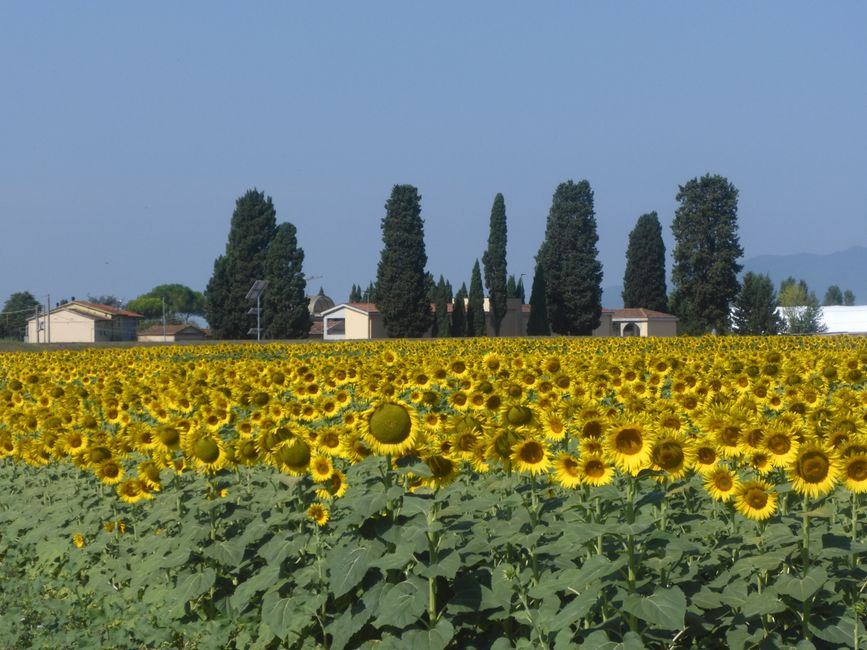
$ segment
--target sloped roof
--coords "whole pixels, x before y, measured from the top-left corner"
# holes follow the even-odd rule
[[[91,302],[80,300],[75,300],[58,306],[50,310],[50,314],[53,314],[69,310],[88,317],[95,318],[106,318],[111,319],[112,317],[145,318],[142,314],[104,304]],[[32,316],[27,319],[28,321],[37,317]],[[40,318],[44,316],[44,313],[40,313]]]
[[[184,324],[178,324],[166,325],[165,328],[160,324],[152,326],[138,332],[138,336],[162,336],[164,332],[167,335],[173,336],[180,332],[187,330],[191,330],[200,333],[205,336],[209,335],[206,331],[191,323]]]
[[[677,317],[671,314],[643,308],[622,308],[618,309],[603,309],[603,311],[612,313],[612,319],[623,320],[677,320]]]

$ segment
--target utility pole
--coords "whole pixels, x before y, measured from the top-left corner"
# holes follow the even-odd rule
[[[166,312],[165,299],[164,295],[161,299],[162,303],[162,314],[163,336],[163,343],[167,342],[166,321]]]
[[[50,314],[51,310],[50,305],[50,294],[47,294],[46,299],[47,299],[46,306],[46,342],[51,344],[50,325]]]

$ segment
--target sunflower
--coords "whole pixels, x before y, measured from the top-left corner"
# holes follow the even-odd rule
[[[797,455],[799,443],[796,430],[792,429],[786,422],[779,418],[769,422],[765,432],[762,451],[768,454],[772,464],[776,467],[786,467]]]
[[[564,439],[567,428],[565,420],[561,413],[554,411],[546,411],[541,418],[544,434],[547,439],[556,441]]]
[[[124,473],[123,467],[118,462],[110,458],[97,465],[94,471],[97,477],[104,484],[109,485],[113,485],[118,483],[122,480]]]
[[[63,441],[63,448],[67,454],[72,455],[81,454],[87,449],[89,440],[88,437],[79,431],[71,431],[65,435]]]
[[[213,473],[223,469],[228,466],[228,459],[224,444],[218,435],[207,429],[198,429],[183,437],[182,446],[186,459],[198,469],[209,473]]]
[[[72,542],[76,548],[80,549],[84,547],[86,542],[84,535],[80,533],[75,533],[72,538]]]
[[[137,477],[150,491],[159,491],[161,486],[161,480],[160,476],[161,470],[158,464],[152,460],[148,460],[139,464],[137,468]]]
[[[534,408],[529,402],[510,401],[503,404],[500,408],[500,421],[506,426],[511,428],[520,427],[537,427],[540,422],[539,417]]]
[[[317,497],[321,499],[328,499],[339,498],[343,496],[348,488],[345,474],[339,470],[335,470],[329,478],[324,483],[324,487],[317,489],[316,492]]]
[[[858,494],[867,492],[867,453],[861,452],[846,457],[843,462],[841,471],[846,488],[852,492]]]
[[[534,475],[546,472],[551,468],[552,463],[549,457],[547,447],[542,441],[530,438],[520,440],[512,446],[509,459],[517,471],[528,472],[532,475]]]
[[[724,502],[730,500],[737,490],[740,483],[738,476],[726,467],[718,466],[706,474],[703,485],[705,489],[713,499]]]
[[[318,455],[311,459],[309,468],[310,474],[313,480],[318,483],[326,482],[334,474],[334,468],[329,456]]]
[[[695,454],[693,446],[684,435],[669,433],[656,439],[651,452],[652,468],[666,472],[665,480],[678,480],[686,475],[694,462]]]
[[[596,487],[609,484],[614,479],[614,468],[605,460],[604,456],[597,454],[587,454],[582,456],[579,465],[579,471],[582,483]]]
[[[150,496],[139,479],[128,479],[118,484],[116,488],[117,494],[121,501],[132,504],[148,498]]]
[[[298,437],[294,437],[280,442],[271,455],[271,457],[276,465],[290,474],[298,476],[303,474],[307,471],[311,458],[311,453],[310,446],[302,439]]]
[[[383,455],[401,455],[421,442],[421,427],[416,412],[410,405],[397,401],[385,401],[375,405],[366,411],[361,417],[361,433],[365,441],[375,453]]]
[[[371,455],[372,451],[363,438],[361,432],[350,430],[341,440],[341,456],[353,463],[361,462],[365,458]]]
[[[460,414],[450,417],[446,422],[445,429],[451,443],[454,454],[460,457],[471,458],[476,447],[481,443],[486,427],[482,419],[473,415]]]
[[[655,441],[653,434],[645,423],[639,420],[632,421],[621,421],[613,423],[606,436],[606,448],[615,465],[623,471],[628,473],[635,474],[650,465],[653,446]]]
[[[307,510],[307,517],[314,522],[317,526],[322,527],[329,521],[329,510],[323,503],[313,503]]]
[[[582,476],[580,470],[580,463],[578,459],[569,454],[563,453],[557,459],[554,464],[556,481],[563,487],[569,489],[574,488],[581,484],[582,480]]]
[[[458,464],[445,456],[441,455],[434,455],[424,459],[431,473],[431,477],[425,477],[421,480],[420,485],[434,489],[440,488],[453,482],[457,477],[459,472]]]
[[[841,465],[838,457],[833,451],[817,443],[808,443],[800,446],[796,455],[786,469],[792,483],[792,488],[798,493],[812,497],[816,497],[831,491],[840,477]]]
[[[777,502],[777,494],[773,491],[770,483],[760,479],[742,482],[734,491],[734,501],[735,507],[741,514],[749,519],[760,521],[770,517],[775,513]]]

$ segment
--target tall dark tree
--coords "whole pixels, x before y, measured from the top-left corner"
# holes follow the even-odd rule
[[[473,337],[486,336],[486,320],[484,308],[484,290],[482,284],[481,271],[479,262],[477,258],[472,270],[470,286],[468,295],[467,316],[467,336]]]
[[[543,267],[546,292],[546,305],[550,327],[553,333],[565,335],[589,335],[600,325],[602,268],[598,259],[596,222],[593,204],[593,193],[588,182],[583,180],[576,183],[570,180],[559,185],[554,194],[547,222],[545,238],[536,259]]]
[[[433,335],[436,337],[449,337],[451,334],[451,320],[448,308],[452,301],[451,288],[446,282],[441,274],[436,287],[435,312],[435,323],[433,329]]]
[[[824,306],[828,306],[843,305],[844,299],[843,293],[838,285],[830,285],[825,294],[822,304]]]
[[[376,303],[377,299],[377,288],[375,283],[371,281],[368,286],[363,292],[361,302],[366,303]]]
[[[850,289],[846,289],[843,294],[843,304],[846,306],[854,306],[855,302],[855,295]]]
[[[13,293],[6,301],[0,314],[0,338],[7,338],[22,341],[26,335],[27,318],[33,316],[40,305],[36,298],[29,291]]]
[[[265,336],[270,339],[296,339],[308,337],[311,321],[306,290],[306,280],[302,270],[304,255],[303,249],[298,246],[296,226],[287,222],[279,225],[266,251],[264,266],[264,279],[269,283],[263,295],[263,316]]]
[[[462,286],[454,296],[451,323],[451,337],[464,337],[468,335],[467,329],[466,312],[466,301],[468,294],[465,283]]]
[[[350,291],[349,296],[348,302],[353,303],[357,303],[362,301],[362,292],[361,287],[356,285],[353,283]]]
[[[484,278],[489,298],[489,311],[491,323],[495,336],[499,336],[501,323],[507,311],[507,262],[506,258],[507,236],[507,228],[505,207],[503,195],[499,192],[495,197],[491,212],[489,229],[488,246],[483,255],[484,273]]]
[[[276,212],[271,199],[253,188],[238,199],[232,216],[225,254],[215,261],[214,272],[205,293],[205,315],[216,338],[248,338],[247,332],[254,324],[248,311],[252,305],[245,297],[255,280],[264,279],[264,267],[266,251],[276,231]]]
[[[431,319],[428,278],[424,269],[428,259],[425,250],[423,223],[421,216],[420,197],[416,188],[410,185],[395,185],[385,206],[386,214],[382,220],[383,247],[377,273],[377,306],[382,316],[383,326],[390,337],[421,337],[430,329]]]
[[[740,290],[733,303],[732,326],[734,333],[741,335],[771,335],[778,334],[782,327],[782,322],[777,312],[778,301],[773,283],[768,275],[758,274],[747,272],[743,277]]]
[[[527,327],[527,334],[531,336],[546,336],[550,335],[549,321],[546,302],[546,282],[544,268],[541,263],[537,262],[534,275],[530,298],[530,312]]]
[[[643,308],[663,312],[668,310],[665,263],[665,247],[662,236],[662,229],[656,212],[650,212],[639,217],[635,227],[629,235],[622,297],[625,308]]]
[[[731,305],[739,289],[738,274],[742,267],[737,261],[743,254],[738,235],[737,212],[738,190],[724,177],[717,175],[706,175],[691,180],[679,188],[676,198],[680,203],[671,227],[676,242],[674,252],[672,309],[679,318],[683,331],[688,334],[703,334],[714,330],[720,334],[728,331]]]

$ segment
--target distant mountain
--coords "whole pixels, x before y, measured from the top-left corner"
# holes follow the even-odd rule
[[[769,275],[778,290],[781,281],[791,276],[798,280],[803,279],[821,302],[829,286],[836,284],[843,291],[849,289],[855,294],[855,303],[862,305],[867,304],[867,247],[855,246],[842,251],[825,255],[806,253],[783,255],[763,255],[750,258],[743,261],[744,272],[750,271]]]

